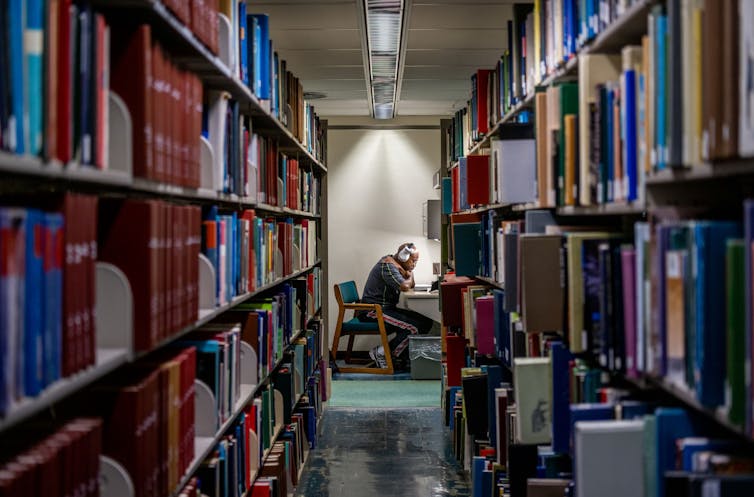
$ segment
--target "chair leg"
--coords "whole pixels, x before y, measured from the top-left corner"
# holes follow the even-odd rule
[[[348,343],[346,352],[345,357],[345,362],[350,364],[351,360],[351,354],[353,350],[354,340],[354,335],[350,334],[348,338]]]

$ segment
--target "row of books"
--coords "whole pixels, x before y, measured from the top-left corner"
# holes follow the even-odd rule
[[[232,69],[239,78],[259,99],[262,106],[283,124],[304,147],[318,159],[324,158],[324,140],[319,119],[311,105],[305,101],[302,82],[287,67],[287,63],[276,51],[270,36],[270,22],[268,14],[248,12],[249,8],[244,1],[233,0],[224,3],[222,11],[231,23],[234,43],[234,49],[230,55]]]
[[[454,452],[472,474],[472,495],[548,495],[701,495],[697,489],[705,485],[717,485],[721,495],[744,495],[754,487],[754,461],[746,444],[710,431],[705,421],[690,411],[636,398],[628,391],[601,384],[599,371],[588,388],[589,403],[575,398],[573,358],[561,342],[552,341],[544,357],[520,358],[515,359],[512,383],[501,379],[500,366],[486,365],[462,369],[462,386],[450,387],[447,391],[446,419],[453,433]]]
[[[540,187],[540,206],[587,205],[617,201],[630,202],[643,200],[643,183],[645,174],[671,167],[697,165],[703,161],[752,156],[751,93],[746,77],[750,58],[748,48],[752,35],[749,22],[754,14],[746,2],[732,0],[721,5],[675,1],[654,7],[647,19],[647,34],[638,45],[625,45],[620,56],[583,53],[578,55],[578,83],[564,83],[547,88],[546,95],[535,94],[539,170],[536,177]],[[499,72],[481,69],[473,75],[469,126],[459,126],[454,121],[456,143],[454,158],[463,157],[471,144],[483,136],[512,105],[497,114],[500,85],[504,89],[511,78],[496,76]],[[725,49],[721,53],[706,49],[705,39],[717,40],[723,37]],[[533,87],[521,94],[535,96]],[[606,13],[621,11],[607,7]]]
[[[220,214],[215,206],[205,211],[201,232],[202,251],[215,269],[217,305],[223,305],[239,295],[249,292],[315,264],[317,260],[317,221],[309,219],[277,218],[258,216],[252,208],[239,213]]]
[[[198,292],[199,272],[197,263],[200,250],[201,223],[200,208],[196,206],[183,206],[157,200],[139,200],[101,199],[99,217],[99,249],[98,260],[112,263],[124,272],[130,283],[134,304],[134,348],[138,351],[150,350],[182,328],[196,321],[199,307]]]
[[[320,350],[316,351],[305,345],[300,348],[296,345],[288,348],[285,354],[289,362],[284,362],[271,374],[269,384],[259,390],[253,401],[246,406],[212,453],[201,465],[197,474],[201,491],[204,495],[220,497],[251,495],[288,495],[298,483],[298,476],[310,448],[316,447],[316,427],[321,411],[321,402],[326,396],[321,378],[324,366]],[[311,374],[303,369],[307,360],[316,362]],[[305,334],[313,336],[318,328],[318,322],[311,322],[311,329]],[[247,332],[245,324],[243,333]]]
[[[77,495],[90,496],[99,495],[100,459],[103,446],[103,424],[101,419],[93,418],[75,418],[51,430],[49,426],[44,428],[30,426],[25,433],[12,436],[4,436],[3,443],[4,459],[0,467],[0,495],[17,496],[41,497],[47,495]]]
[[[237,194],[252,202],[307,211],[319,215],[318,195],[320,178],[311,171],[301,168],[298,160],[280,152],[276,138],[261,136],[253,130],[252,118],[240,114],[240,104],[224,92],[209,91],[207,105],[204,110],[202,134],[208,141],[212,150],[213,188],[218,191]]]
[[[96,12],[87,4],[65,2],[60,7],[41,1],[6,3],[0,14],[0,41],[6,49],[0,55],[0,149],[19,154],[41,155],[67,163],[74,159],[83,164],[104,167],[107,163],[108,138],[107,133],[110,56],[109,49],[110,31],[104,16]]]
[[[190,0],[183,2],[179,0],[164,0],[162,3],[187,27],[189,28],[194,35],[199,40],[213,53],[218,54],[218,42],[219,38],[217,16],[219,12],[220,0]]]
[[[0,414],[4,414],[25,397],[34,397],[58,379],[71,375],[94,364],[96,359],[95,290],[95,261],[97,257],[97,198],[84,195],[67,194],[49,199],[46,211],[26,208],[0,208],[0,223],[2,258],[0,269],[0,302],[3,310],[0,322],[0,358],[3,365],[0,375]]]
[[[722,406],[730,423],[749,430],[750,378],[744,367],[749,354],[749,334],[744,325],[747,313],[744,301],[747,285],[743,280],[747,257],[740,222],[673,218],[635,223],[632,237],[594,227],[558,226],[547,211],[528,211],[524,221],[493,221],[454,224],[456,253],[471,261],[469,270],[493,277],[505,286],[497,309],[491,303],[484,309],[494,309],[493,319],[512,324],[520,317],[520,328],[527,333],[562,331],[572,353],[587,353],[603,366],[636,377],[643,373],[661,378],[694,396],[702,406],[712,409]],[[498,355],[510,366],[515,335],[510,324],[494,341],[501,349]],[[463,304],[463,292],[447,293],[447,299],[456,299],[443,307],[445,325],[462,327],[463,323],[450,310]],[[469,227],[468,238],[475,237],[477,245],[486,248],[475,253],[486,255],[483,261],[465,249],[459,240],[459,226]],[[492,336],[487,335],[482,342],[485,353],[498,353],[491,348]],[[476,316],[477,334],[490,318]],[[480,290],[464,281],[471,299]],[[725,340],[716,339],[714,330],[725,330]],[[491,237],[489,231],[502,232],[502,237]]]

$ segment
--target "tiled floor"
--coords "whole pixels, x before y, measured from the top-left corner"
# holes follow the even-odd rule
[[[310,453],[303,477],[295,495],[310,497],[382,497],[391,496],[422,497],[468,496],[470,492],[468,483],[460,472],[450,449],[447,431],[443,425],[440,408],[331,408],[326,409],[321,425],[318,448]]]

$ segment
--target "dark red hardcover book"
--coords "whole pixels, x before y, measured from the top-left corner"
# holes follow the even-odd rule
[[[133,176],[155,179],[154,170],[153,117],[153,91],[151,87],[153,76],[151,27],[145,24],[134,27],[127,24],[113,23],[111,27],[111,90],[123,99],[131,114],[133,137]]]
[[[87,350],[88,354],[86,366],[90,366],[96,364],[96,351],[97,347],[96,338],[96,263],[98,254],[97,231],[98,196],[87,196],[83,198],[87,205],[86,213],[87,215],[87,236],[86,241],[89,245],[89,256],[87,260],[87,270],[86,279],[88,291],[87,298],[87,308],[89,328],[88,329],[88,345]]]
[[[480,134],[487,134],[489,130],[488,122],[489,124],[488,104],[487,99],[489,83],[489,76],[492,70],[480,69],[477,72],[477,96],[476,100],[477,110],[476,114],[477,118],[476,128]]]
[[[467,158],[467,200],[470,205],[487,205],[490,201],[489,155],[469,155]]]
[[[444,280],[440,286],[440,294],[442,301],[442,315],[443,325],[450,327],[452,326],[459,327],[463,326],[462,310],[463,306],[461,297],[463,289],[474,283],[475,280],[464,276],[446,275]]]
[[[466,338],[449,334],[446,338],[446,350],[447,372],[447,386],[461,386],[461,370],[465,365],[465,354]]]
[[[134,346],[136,351],[146,351],[155,345],[160,335],[160,305],[159,301],[160,279],[159,251],[160,239],[160,211],[159,202],[152,200],[129,200],[122,201],[109,201],[105,207],[100,210],[100,228],[101,260],[116,265],[126,274],[132,289],[134,308]]]
[[[167,145],[166,128],[169,118],[166,107],[167,93],[168,84],[166,80],[166,55],[162,47],[153,38],[151,51],[152,55],[152,113],[154,160],[154,170],[151,179],[162,182],[167,182]]]

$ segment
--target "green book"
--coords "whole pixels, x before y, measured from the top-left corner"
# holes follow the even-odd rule
[[[262,446],[265,450],[269,448],[271,443],[273,421],[272,418],[272,412],[275,412],[272,408],[271,390],[268,388],[263,390],[262,395]]]
[[[644,497],[657,497],[657,486],[656,482],[657,474],[657,460],[655,448],[656,447],[657,431],[656,419],[654,415],[648,415],[644,417],[644,445],[645,455],[644,459],[645,469],[645,481],[646,487],[643,493]],[[641,490],[639,488],[637,494],[642,495]]]
[[[727,345],[726,404],[728,408],[728,418],[730,422],[739,426],[743,426],[745,419],[745,400],[746,396],[745,373],[745,361],[746,349],[741,345],[745,344],[745,272],[744,268],[745,252],[745,244],[743,239],[728,239],[726,245],[726,341]]]
[[[578,90],[578,84],[574,82],[567,82],[559,85],[560,99],[560,119],[559,140],[558,145],[559,149],[558,154],[558,164],[557,205],[565,205],[565,148],[566,144],[565,133],[565,115],[572,114],[578,116],[579,99]]]

